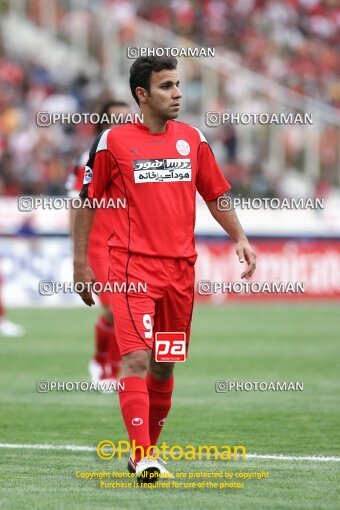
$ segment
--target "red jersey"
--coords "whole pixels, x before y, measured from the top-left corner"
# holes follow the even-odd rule
[[[110,215],[106,208],[97,208],[94,218],[93,224],[90,235],[89,244],[89,250],[94,251],[104,250],[107,253],[107,241],[111,234],[112,228],[110,221]],[[69,196],[79,196],[79,192],[81,191],[84,181],[85,166],[89,158],[89,151],[85,151],[75,162],[66,182],[66,188],[68,191]]]
[[[107,199],[115,203],[118,199],[125,200],[126,208],[110,208],[111,224],[111,233],[107,246],[127,252],[159,257],[186,258],[197,256],[194,241],[195,211],[195,195],[197,190],[205,201],[211,201],[230,189],[230,184],[225,179],[205,138],[199,130],[185,123],[174,121],[167,121],[165,133],[159,134],[151,134],[147,126],[140,123],[119,125],[105,131],[98,136],[90,152],[90,156],[85,169],[84,185],[80,197],[100,200],[105,192]]]
[[[84,169],[89,157],[89,151],[85,151],[80,157],[75,160],[68,176],[65,187],[70,197],[78,196],[82,188],[84,179]]]

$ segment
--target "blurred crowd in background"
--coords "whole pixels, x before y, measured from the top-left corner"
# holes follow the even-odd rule
[[[209,0],[195,1],[181,0],[165,1],[153,8],[153,0],[147,0],[142,3],[139,14],[159,25],[173,29],[178,33],[189,37],[201,45],[226,48],[233,52],[236,59],[246,67],[274,79],[298,92],[317,98],[334,105],[340,105],[340,84],[337,78],[338,55],[335,42],[340,42],[340,3],[336,0],[323,1],[319,0]]]
[[[73,161],[83,151],[91,146],[95,135],[95,126],[90,124],[57,124],[46,127],[37,127],[36,122],[36,112],[95,112],[101,102],[106,100],[109,96],[99,79],[93,79],[80,75],[68,86],[56,82],[47,69],[32,62],[21,62],[2,55],[0,59],[0,194],[12,196],[28,194],[64,195],[66,178]]]
[[[91,25],[94,11],[101,6],[106,5],[108,18],[125,20],[125,28],[121,34],[122,45],[126,46],[138,16],[186,37],[199,45],[227,49],[240,65],[271,78],[297,92],[319,100],[334,107],[340,107],[340,85],[337,47],[340,31],[340,6],[338,0],[171,0],[167,1],[89,0],[87,10],[74,3],[70,11],[70,0],[59,1],[57,11],[58,31],[66,36],[78,29],[85,16],[91,28],[92,45],[98,44],[97,27]],[[65,195],[65,180],[73,159],[82,151],[90,146],[94,135],[94,126],[86,124],[38,128],[34,122],[36,111],[96,112],[99,104],[112,96],[100,76],[91,76],[81,73],[68,84],[35,61],[28,61],[6,53],[0,38],[0,195],[13,196],[25,194]],[[334,187],[338,141],[338,132],[330,128],[325,130],[320,140],[321,176],[318,182],[310,183],[297,171],[301,165],[301,154],[294,149],[303,132],[292,129],[285,140],[287,153],[292,145],[292,161],[287,160],[287,167],[294,167],[290,173],[271,179],[264,170],[260,151],[255,155],[251,164],[245,165],[239,161],[237,130],[226,125],[224,131],[219,133],[219,162],[237,193],[258,196],[277,196],[289,194],[290,189],[297,189],[299,196],[326,196]],[[32,0],[28,6],[28,16],[34,21],[40,21],[40,2]],[[187,85],[190,97],[194,97],[197,78],[193,72]],[[209,138],[213,148],[216,140]],[[129,95],[121,99],[132,101]]]

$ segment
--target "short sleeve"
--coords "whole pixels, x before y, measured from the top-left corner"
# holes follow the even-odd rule
[[[214,155],[210,147],[207,142],[201,142],[198,149],[198,165],[196,183],[197,190],[205,201],[211,201],[217,198],[230,189],[231,187],[226,179],[217,163]]]
[[[80,195],[83,198],[96,199],[100,200],[111,181],[112,175],[112,170],[115,165],[115,161],[111,153],[107,148],[107,134],[109,130],[107,130],[97,137],[91,149],[88,161],[85,166],[83,184]]]

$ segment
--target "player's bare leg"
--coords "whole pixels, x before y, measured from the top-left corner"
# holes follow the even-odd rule
[[[162,381],[165,380],[170,379],[173,375],[175,363],[171,362],[156,362],[154,357],[153,354],[150,358],[150,360],[148,369],[148,373],[158,380]]]
[[[151,350],[137,350],[122,356],[121,378],[132,376],[138,377],[145,378],[147,369],[149,362],[150,358]]]

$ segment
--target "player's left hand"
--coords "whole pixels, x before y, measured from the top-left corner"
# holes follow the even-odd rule
[[[95,305],[95,302],[92,295],[91,286],[96,280],[95,276],[92,270],[89,266],[74,266],[74,284],[76,288],[77,285],[84,290],[77,292],[86,305],[90,306]]]
[[[255,270],[256,266],[256,256],[248,241],[248,240],[237,242],[236,247],[236,252],[241,263],[246,261],[248,265],[248,269],[241,274],[241,279],[245,278],[248,279],[252,276]]]

